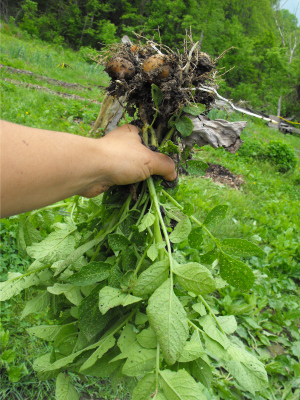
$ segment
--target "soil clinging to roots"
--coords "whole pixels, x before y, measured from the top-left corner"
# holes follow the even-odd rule
[[[105,65],[105,69],[112,79],[110,86],[106,89],[110,95],[120,97],[126,95],[127,101],[126,110],[130,116],[135,118],[134,123],[140,127],[151,124],[156,110],[151,91],[151,85],[154,84],[159,87],[163,95],[162,103],[159,107],[159,113],[153,125],[154,130],[164,131],[171,116],[178,111],[181,106],[193,103],[200,103],[206,106],[208,112],[214,100],[214,94],[200,89],[200,85],[206,83],[214,84],[215,65],[211,58],[208,54],[199,51],[198,44],[191,41],[190,46],[186,46],[182,53],[172,51],[170,48],[148,41],[145,45],[128,43],[119,44],[107,50],[106,56],[100,62]]]

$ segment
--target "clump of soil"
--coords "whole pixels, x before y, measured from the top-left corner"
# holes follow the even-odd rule
[[[213,181],[224,185],[224,184],[230,187],[235,189],[239,189],[244,182],[243,176],[241,175],[236,175],[232,174],[230,170],[221,165],[209,163],[207,163],[210,167],[206,170],[206,174],[202,177],[205,179],[209,179],[210,177]]]
[[[178,111],[184,104],[199,103],[206,105],[206,113],[210,110],[215,98],[212,92],[200,90],[199,85],[204,84],[213,84],[215,64],[209,55],[200,51],[197,44],[189,37],[190,41],[181,52],[175,52],[165,46],[149,41],[143,45],[140,39],[137,44],[127,43],[122,43],[109,48],[100,62],[112,79],[110,86],[106,89],[110,95],[120,97],[126,95],[126,111],[130,116],[135,118],[134,124],[140,127],[151,124],[157,109],[154,103],[151,90],[151,84],[157,85],[163,94],[162,102],[159,106],[159,113],[153,126],[159,138],[159,133],[165,131],[170,117]]]

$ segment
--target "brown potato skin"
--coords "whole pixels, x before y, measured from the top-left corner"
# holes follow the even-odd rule
[[[154,78],[157,80],[166,79],[170,72],[170,66],[168,65],[168,61],[166,56],[159,54],[155,54],[144,61],[142,68],[144,74],[150,78]]]
[[[131,62],[124,58],[120,57],[113,57],[113,58],[109,60],[105,69],[105,70],[111,78],[120,79],[128,79],[132,78],[135,74],[135,68],[134,66]]]

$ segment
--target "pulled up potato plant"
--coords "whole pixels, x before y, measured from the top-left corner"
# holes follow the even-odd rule
[[[45,380],[56,377],[56,399],[79,399],[67,372],[104,378],[110,377],[115,386],[121,381],[126,383],[134,400],[194,400],[214,398],[214,390],[224,371],[228,371],[228,384],[240,393],[245,392],[250,397],[267,386],[267,375],[263,365],[234,335],[237,325],[233,315],[216,316],[212,307],[211,297],[221,288],[231,284],[243,291],[248,291],[254,283],[254,273],[240,258],[254,255],[260,257],[264,254],[259,247],[243,239],[226,239],[221,241],[213,236],[210,228],[222,222],[229,206],[216,206],[202,222],[194,216],[194,206],[188,202],[178,203],[171,194],[177,189],[166,188],[167,184],[158,178],[152,178],[129,187],[114,187],[98,198],[86,200],[76,198],[72,204],[64,203],[57,205],[66,209],[55,214],[50,209],[28,214],[21,221],[19,235],[19,249],[34,260],[25,274],[10,273],[7,281],[0,284],[1,300],[9,299],[28,287],[35,287],[37,294],[24,308],[21,319],[34,312],[48,311],[49,325],[32,326],[27,332],[51,343],[50,351],[34,361],[34,367],[40,379]],[[198,51],[197,44],[191,40],[182,53],[175,53],[166,47],[149,42],[135,45],[124,43],[111,49],[105,62],[106,69],[112,78],[107,99],[126,99],[122,106],[134,119],[133,123],[140,127],[144,144],[171,156],[189,172],[201,175],[206,169],[206,163],[189,159],[190,148],[199,138],[200,133],[195,132],[191,117],[197,117],[200,122],[206,120],[202,112],[209,110],[214,100],[213,92],[207,90],[207,85],[215,85],[215,64],[207,54]],[[112,118],[106,118],[104,129]],[[186,141],[193,134],[195,139]]]

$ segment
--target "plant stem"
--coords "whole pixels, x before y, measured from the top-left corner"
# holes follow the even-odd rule
[[[166,135],[163,139],[160,146],[163,146],[172,136],[174,132],[175,128],[175,126],[173,126]]]
[[[174,125],[167,134],[162,141],[160,146],[161,146],[172,137],[173,134],[175,129],[175,125]],[[175,121],[174,124],[177,122],[180,117],[183,111],[184,110],[180,109]]]
[[[159,361],[160,347],[158,342],[157,343],[156,363],[156,393],[158,392],[159,386]]]
[[[160,211],[160,206],[158,200],[157,195],[152,177],[149,177],[147,180],[150,196],[153,204],[154,204],[156,211],[156,213],[159,219],[161,227],[163,231],[164,236],[168,251],[168,255],[170,263],[170,270],[171,286],[173,290],[173,261],[171,247],[169,238],[167,230]]]
[[[188,319],[188,323],[192,326],[197,330],[202,333],[206,333],[198,327],[191,321]]]
[[[146,256],[149,249],[153,242],[153,238],[151,238],[151,240],[148,245],[139,261],[134,272],[134,276],[136,277],[140,268],[141,268],[143,262]]]
[[[225,333],[222,327],[218,321],[215,315],[210,307],[201,295],[198,295],[198,296],[201,301],[205,306],[208,310],[210,314],[214,319],[216,323],[220,329],[223,334],[225,335]]]
[[[192,221],[193,221],[197,224],[202,227],[204,231],[208,234],[216,245],[218,249],[223,255],[223,252],[219,244],[219,243],[207,228],[206,226],[199,221],[192,215],[190,217]],[[162,193],[178,208],[182,211],[184,208],[170,195],[166,191],[162,189]]]

